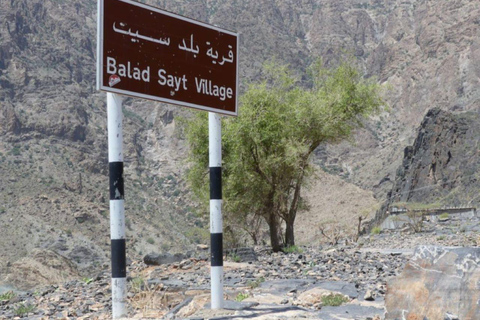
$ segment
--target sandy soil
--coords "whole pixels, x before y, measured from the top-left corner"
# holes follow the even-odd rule
[[[336,234],[341,235],[342,238],[346,237],[352,237],[357,232],[358,218],[360,216],[370,218],[374,216],[375,212],[379,206],[379,202],[373,197],[373,193],[362,189],[335,176],[331,175],[320,170],[316,173],[318,177],[312,185],[303,192],[310,205],[310,210],[307,212],[302,212],[298,213],[295,224],[296,239],[296,243],[300,245],[315,245],[329,240],[321,234],[321,228],[324,228],[324,232],[329,236]]]

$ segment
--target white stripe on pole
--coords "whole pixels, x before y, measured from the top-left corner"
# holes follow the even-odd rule
[[[211,309],[222,309],[224,305],[223,300],[223,267],[219,266],[215,267],[211,267]]]
[[[222,156],[221,151],[221,119],[220,115],[215,113],[209,112],[209,167],[221,167]]]
[[[107,93],[107,97],[108,131],[109,162],[123,162],[123,127],[122,122],[123,118],[122,105],[122,98],[119,94]]]
[[[127,316],[126,305],[127,288],[126,284],[126,278],[112,278],[112,315],[113,319],[124,318]]]
[[[223,200],[215,200],[211,199],[210,202],[210,233],[223,233],[222,208],[222,204]]]
[[[125,217],[124,204],[124,200],[110,200],[110,227],[111,239],[117,240],[120,239],[125,239]]]

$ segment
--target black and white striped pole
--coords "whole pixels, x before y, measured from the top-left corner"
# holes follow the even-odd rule
[[[123,167],[123,130],[122,121],[123,117],[122,108],[122,96],[112,93],[107,93],[108,140],[110,195],[110,221],[111,243],[112,292],[112,315],[114,319],[126,317],[126,297],[127,293],[126,286],[126,254],[125,231],[124,192]]]
[[[221,147],[221,119],[219,114],[209,112],[209,156],[210,178],[210,222],[211,244],[211,309],[222,309],[224,304],[223,299],[223,233],[222,210],[222,201],[221,164],[222,160]]]

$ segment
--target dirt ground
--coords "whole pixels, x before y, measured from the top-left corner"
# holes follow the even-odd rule
[[[310,206],[309,212],[299,212],[295,222],[295,231],[296,243],[299,245],[316,245],[336,236],[346,237],[352,237],[357,233],[358,217],[361,216],[367,219],[373,217],[379,206],[379,202],[373,197],[373,193],[362,189],[335,176],[331,175],[320,170],[316,172],[318,177],[310,187],[304,190],[304,194]],[[328,237],[323,236],[321,231],[322,227]]]

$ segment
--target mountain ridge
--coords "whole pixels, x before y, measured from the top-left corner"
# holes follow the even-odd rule
[[[201,1],[151,0],[146,3],[199,20],[240,32],[240,67],[241,91],[249,81],[256,80],[264,62],[273,57],[289,65],[301,79],[310,63],[320,56],[329,65],[334,65],[345,52],[353,54],[365,75],[373,76],[390,87],[386,97],[391,110],[375,117],[354,137],[355,143],[320,147],[314,162],[351,183],[373,192],[381,201],[394,184],[396,168],[401,164],[403,148],[413,142],[415,131],[426,112],[434,106],[457,112],[478,110],[480,102],[480,21],[480,5],[477,1],[459,0],[439,3],[425,0],[315,1],[255,1],[215,0]],[[68,256],[76,250],[99,257],[95,265],[83,265],[84,259],[76,265],[82,273],[108,264],[108,251],[107,154],[105,95],[95,91],[96,1],[30,0],[14,0],[0,2],[0,150],[0,230],[2,234],[0,270],[4,275],[8,264],[28,255],[37,246]],[[203,211],[192,201],[184,178],[186,146],[178,134],[177,115],[187,116],[193,111],[127,97],[124,102],[124,120],[126,209],[128,214],[129,255],[138,256],[157,250],[186,251],[196,243],[208,241],[208,223]],[[317,205],[318,215],[330,214]]]

